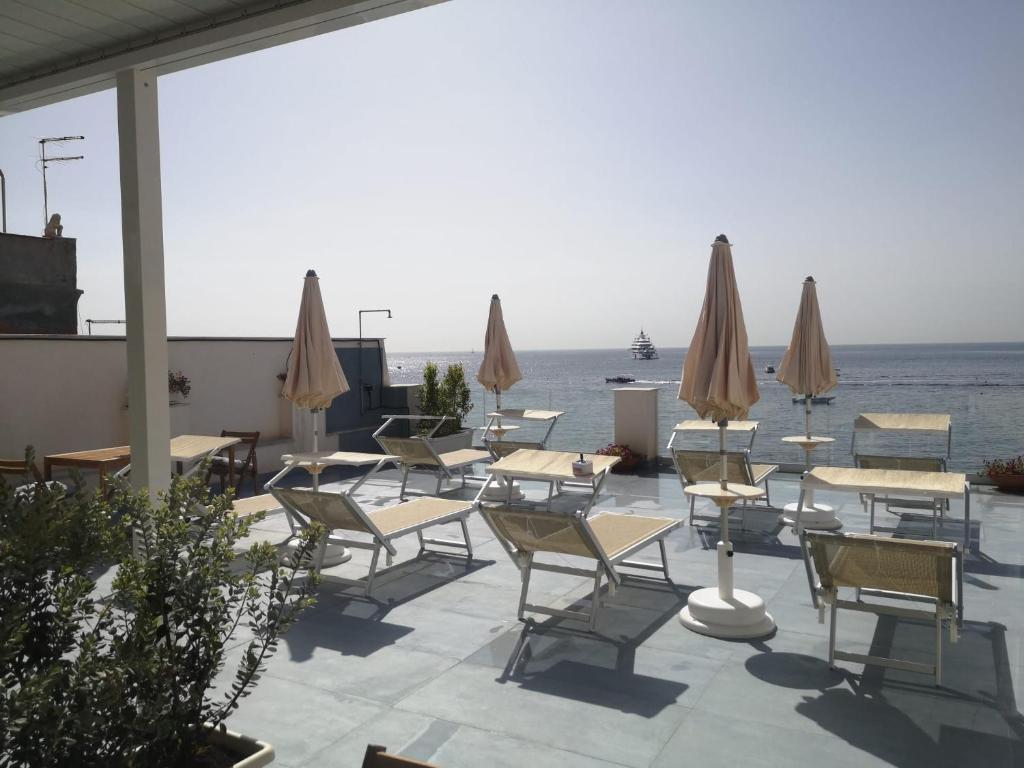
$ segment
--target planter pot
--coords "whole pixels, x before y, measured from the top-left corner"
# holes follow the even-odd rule
[[[991,482],[1001,491],[1012,493],[1024,493],[1024,475],[1015,474],[1000,475],[990,476]]]
[[[227,730],[214,729],[210,732],[209,743],[216,746],[233,756],[234,762],[230,764],[232,768],[260,768],[273,762],[275,756],[272,746],[264,742]]]
[[[623,459],[612,468],[612,472],[618,474],[630,474],[645,460],[639,456],[635,456],[630,459]]]
[[[438,438],[432,438],[430,441],[435,451],[439,454],[466,448],[472,448],[473,430],[469,429],[465,429],[454,434]]]

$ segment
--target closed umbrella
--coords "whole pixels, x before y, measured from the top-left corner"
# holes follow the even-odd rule
[[[697,590],[690,595],[687,606],[680,614],[681,623],[694,631],[721,638],[748,638],[765,636],[774,629],[774,622],[765,610],[764,601],[756,595],[733,587],[733,550],[728,531],[728,510],[734,503],[760,495],[760,489],[727,483],[726,431],[729,419],[743,419],[759,398],[735,276],[730,245],[725,235],[719,235],[713,243],[705,296],[698,323],[684,362],[678,398],[690,404],[701,418],[710,418],[718,423],[721,460],[719,483],[693,486],[687,489],[687,493],[711,499],[721,509],[721,540],[717,543],[718,566],[718,587]]]
[[[484,343],[484,355],[477,373],[477,381],[487,389],[495,393],[496,411],[501,412],[501,394],[522,378],[504,322],[499,296],[495,293],[491,299]],[[514,499],[522,498],[522,492],[517,483],[513,483],[510,491],[503,481],[499,485],[486,488],[483,497],[491,499],[509,496]],[[491,431],[500,440],[504,433],[499,412],[495,426]],[[485,432],[485,437],[491,436]]]
[[[317,275],[314,270],[308,270],[305,278],[293,346],[289,356],[287,374],[281,394],[299,408],[310,410],[313,422],[313,454],[319,451],[319,433],[318,414],[330,405],[334,398],[349,391],[349,386],[339,362],[328,326]],[[338,565],[352,556],[344,547],[328,545],[324,560],[325,566]],[[313,472],[313,489],[318,490],[319,472]]]
[[[832,362],[830,349],[824,332],[817,295],[815,280],[809,275],[804,282],[791,341],[779,367],[776,379],[787,385],[794,394],[805,398],[805,424],[804,435],[783,438],[784,442],[797,445],[804,450],[807,471],[811,470],[811,454],[817,447],[833,442],[833,438],[813,436],[811,426],[811,419],[813,398],[834,388],[838,382]],[[802,510],[795,504],[786,505],[784,522],[795,526],[798,517],[803,527],[828,530],[838,529],[841,525],[830,506],[814,503],[813,490],[806,492]]]
[[[496,396],[496,411],[501,409],[501,394],[522,378],[505,326],[499,296],[494,293],[491,300],[484,344],[484,356],[477,374],[477,379],[485,388],[494,392]]]

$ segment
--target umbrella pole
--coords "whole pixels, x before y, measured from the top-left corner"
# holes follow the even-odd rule
[[[318,452],[318,438],[319,426],[316,409],[311,409],[311,413],[313,421],[313,436],[312,451],[314,454]],[[319,480],[319,471],[313,473],[313,490],[318,492]]]
[[[729,505],[724,504],[720,506],[721,523],[720,528],[721,538],[716,547],[718,563],[718,593],[720,598],[725,601],[729,601],[733,598],[734,588],[733,559],[733,550],[729,536]],[[728,469],[726,444],[728,420],[723,418],[719,423],[720,484],[721,490],[726,490],[728,485]]]

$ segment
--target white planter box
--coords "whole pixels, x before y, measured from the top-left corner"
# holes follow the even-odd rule
[[[233,768],[260,768],[273,762],[275,755],[272,745],[229,730],[223,731],[214,728],[210,733],[209,742],[239,757],[233,764]]]

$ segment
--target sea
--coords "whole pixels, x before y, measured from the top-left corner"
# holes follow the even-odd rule
[[[952,416],[951,470],[980,473],[984,460],[1024,455],[1024,343],[992,343],[988,344],[862,345],[832,346],[833,364],[839,371],[839,385],[827,395],[836,397],[830,405],[813,405],[813,434],[836,438],[834,443],[813,453],[815,465],[852,465],[851,445],[852,425],[859,412],[947,413]],[[663,456],[674,424],[696,417],[691,408],[677,398],[685,349],[659,349],[659,360],[636,360],[624,349],[516,351],[523,379],[502,395],[502,407],[564,410],[548,443],[552,449],[591,452],[614,441],[613,390],[625,386],[658,388],[659,446]],[[779,366],[785,347],[755,347],[750,349],[761,398],[748,417],[760,422],[752,453],[753,460],[803,464],[803,451],[780,441],[783,436],[803,434],[804,405],[793,403],[790,390],[765,371],[767,366]],[[388,353],[389,373],[394,384],[420,382],[424,366],[431,360],[443,368],[452,363],[464,364],[473,394],[474,408],[467,420],[471,426],[483,426],[486,413],[495,407],[494,396],[474,380],[483,354],[480,350],[460,353]],[[943,437],[924,435],[911,438],[857,437],[858,452],[909,455],[944,455],[947,446]],[[606,383],[605,378],[620,375],[634,376],[634,384]],[[717,447],[717,437],[710,435],[706,443],[690,441],[684,445]],[[531,439],[535,432],[519,431],[519,439]]]

